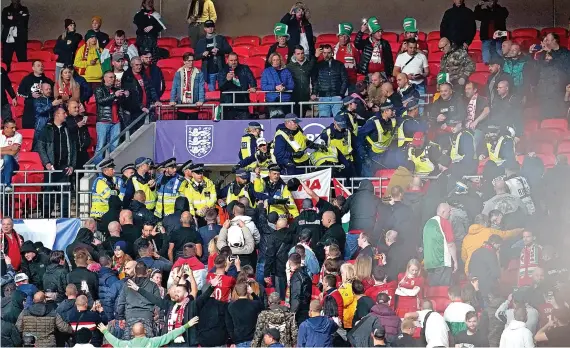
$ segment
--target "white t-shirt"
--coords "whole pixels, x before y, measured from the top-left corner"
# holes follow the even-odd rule
[[[426,328],[425,333],[427,344],[426,348],[432,348],[438,346],[442,346],[446,347],[449,346],[449,332],[448,326],[445,321],[443,317],[437,312],[433,311],[430,315],[426,323]],[[427,314],[431,310],[422,310],[417,312],[419,316],[418,320],[419,322],[419,326],[423,327],[424,320]]]
[[[426,56],[422,53],[418,52],[410,62],[411,57],[407,52],[405,52],[398,55],[395,62],[395,66],[401,68],[402,72],[408,74],[419,74],[423,73],[424,69],[428,67],[428,61]],[[424,81],[422,80],[410,80],[411,83],[418,84]],[[410,61],[407,65],[405,64]]]
[[[0,134],[0,148],[3,147],[10,146],[14,144],[18,144],[21,145],[22,143],[22,139],[23,139],[21,134],[17,132],[16,131],[13,137],[7,138],[4,134]],[[19,154],[18,152],[14,157],[17,161],[18,160]]]

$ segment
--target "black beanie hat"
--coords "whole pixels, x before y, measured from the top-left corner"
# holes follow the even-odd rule
[[[69,25],[74,24],[75,24],[75,21],[71,19],[65,19],[64,24],[64,28],[67,28]]]

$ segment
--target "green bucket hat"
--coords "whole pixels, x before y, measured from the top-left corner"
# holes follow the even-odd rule
[[[375,17],[370,17],[367,22],[370,33],[373,34],[381,30],[382,30],[382,28],[378,21],[379,20]]]
[[[403,27],[405,32],[418,32],[416,19],[409,17],[408,17],[403,20]]]
[[[286,37],[289,39],[290,35],[288,33],[288,25],[281,23],[276,23],[274,27],[274,35],[277,37],[285,36]]]
[[[351,23],[343,22],[338,25],[338,31],[337,36],[345,35],[349,36],[352,34],[353,30],[353,26]]]
[[[437,85],[439,85],[445,83],[450,83],[449,75],[448,73],[440,72],[437,76]]]

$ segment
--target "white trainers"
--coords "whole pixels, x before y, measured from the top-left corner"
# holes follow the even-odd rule
[[[10,186],[5,186],[4,191],[6,193],[11,193],[13,192],[13,188]]]

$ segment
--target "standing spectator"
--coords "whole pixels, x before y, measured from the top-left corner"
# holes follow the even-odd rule
[[[289,13],[285,14],[282,18],[280,22],[287,25],[287,31],[290,37],[288,42],[289,48],[289,52],[292,52],[293,48],[298,45],[302,46],[306,55],[311,56],[315,54],[314,38],[312,25],[310,22],[311,14],[305,3],[299,1],[294,5],[293,5]],[[283,64],[287,64],[286,59]]]
[[[232,49],[225,36],[215,34],[215,24],[213,20],[208,20],[204,22],[204,30],[206,35],[197,42],[195,48],[195,55],[203,61],[202,66],[202,72],[205,76],[209,91],[215,91],[218,78],[218,73],[226,66],[225,55],[232,52]]]
[[[447,38],[455,45],[466,49],[470,45],[474,38],[476,33],[476,29],[475,16],[472,10],[465,6],[464,0],[453,0],[454,4],[451,8],[445,11],[440,26],[440,34],[442,38]]]
[[[521,98],[511,92],[511,82],[504,80],[497,83],[496,88],[496,93],[492,103],[490,104],[491,108],[491,118],[488,125],[498,127],[502,131],[512,137],[516,137],[520,138],[524,133],[523,118],[523,104]],[[513,158],[503,158],[503,161],[508,160],[512,162],[516,158],[512,157]],[[507,128],[512,128],[515,134],[510,130]],[[492,132],[488,130],[487,134]],[[502,144],[506,148],[506,144]],[[499,165],[503,163],[496,163]]]
[[[53,89],[54,82],[44,75],[44,66],[42,61],[35,60],[31,63],[33,72],[24,77],[20,83],[18,89],[18,95],[24,98],[24,110],[22,120],[22,129],[34,129],[36,120],[35,116],[34,99],[41,97],[41,86],[44,82],[50,84]]]
[[[525,309],[526,313],[525,327],[530,330],[532,334],[536,333],[538,329],[539,319],[539,312],[529,304],[529,300],[531,300],[529,290],[521,289],[520,288],[508,297],[509,298],[500,305],[496,310],[495,317],[503,322],[508,327],[515,318],[514,317],[517,309],[521,308]],[[538,296],[544,296],[542,293]],[[534,290],[536,289],[528,288]],[[512,308],[508,307],[512,306]]]
[[[474,130],[476,143],[476,146],[482,142],[486,128],[487,120],[490,113],[490,106],[486,97],[479,95],[477,85],[470,81],[465,84],[465,102],[467,109],[467,117],[465,123],[465,128]]]
[[[310,99],[311,81],[316,60],[311,56],[306,56],[303,47],[299,45],[294,47],[294,55],[290,58],[290,62],[287,64],[287,68],[291,73],[294,84],[292,99],[295,102],[307,101]],[[302,110],[302,115],[303,117],[306,110]],[[270,65],[269,61],[265,64]]]
[[[1,169],[1,182],[4,187],[4,192],[8,193],[12,191],[11,183],[14,172],[19,170],[18,156],[22,142],[22,135],[16,131],[16,122],[10,118],[6,118],[3,122],[3,132],[0,136],[0,147],[1,159],[0,163],[2,164]]]
[[[105,48],[101,54],[101,61],[102,69],[104,73],[112,69],[116,65],[110,63],[113,63],[112,59],[115,54],[124,58],[122,65],[126,71],[129,67],[129,61],[133,58],[139,56],[138,51],[134,44],[129,44],[124,31],[122,30],[116,30],[114,38]]]
[[[179,103],[184,104],[194,104],[198,107],[202,106],[205,100],[205,83],[204,74],[198,69],[194,67],[194,62],[196,58],[193,53],[188,52],[183,55],[183,66],[176,71],[173,82],[170,98],[170,105],[172,106]],[[190,117],[192,119],[197,119],[199,113],[187,113],[179,110],[179,117],[182,118]]]
[[[263,304],[258,296],[252,290],[251,286],[246,282],[239,282],[235,287],[238,299],[230,303],[227,308],[228,312],[225,317],[226,325],[229,335],[236,347],[250,347],[252,343],[258,317],[263,308]],[[251,295],[254,299],[249,299],[247,295]]]
[[[225,221],[218,237],[217,244],[218,249],[221,249],[226,246],[230,246],[233,255],[239,255],[240,259],[244,265],[248,264],[253,266],[251,254],[254,252],[255,246],[255,241],[252,232],[248,226],[253,224],[246,224],[242,219],[237,219],[232,222],[230,228],[230,220]]]
[[[2,224],[0,236],[1,248],[0,250],[2,251],[4,255],[9,257],[14,270],[19,270],[22,260],[20,249],[23,243],[23,239],[14,229],[14,224],[12,218],[5,216],[2,220]]]
[[[33,100],[35,112],[35,116],[34,139],[32,149],[37,151],[38,141],[40,136],[48,121],[52,118],[54,109],[56,107],[62,105],[63,101],[61,100],[54,100],[52,93],[52,86],[48,83],[41,83],[40,90],[41,96]]]
[[[367,22],[362,24],[361,28],[355,39],[354,46],[362,52],[362,56],[358,65],[358,73],[367,76],[370,80],[370,74],[376,73],[380,73],[382,81],[392,77],[392,73],[394,68],[394,64],[391,47],[388,41],[382,39],[382,29],[376,17],[370,17]],[[366,29],[370,31],[370,36],[366,39],[363,38]]]
[[[105,33],[100,30],[102,23],[102,18],[99,16],[94,16],[91,20],[91,29],[87,32],[91,31],[94,33],[97,39],[99,46],[102,49],[106,47],[106,46],[109,42],[109,35]]]
[[[519,287],[525,286],[529,286],[533,284],[533,272],[543,266],[542,247],[536,243],[532,232],[525,230],[522,235],[522,238],[524,245],[520,255],[519,274],[517,283]]]
[[[421,96],[426,93],[426,86],[425,79],[430,73],[429,67],[426,55],[422,51],[418,52],[418,40],[411,38],[406,40],[406,52],[400,53],[396,59],[394,66],[393,76],[398,76],[400,72],[406,74],[410,83],[414,86]]]
[[[413,336],[416,327],[414,321],[410,319],[404,319],[401,324],[400,329],[401,329],[401,333],[391,344],[392,347],[419,347],[419,342]]]
[[[398,282],[396,291],[394,295],[399,295],[397,312],[400,317],[403,317],[407,313],[419,310],[418,305],[422,297],[422,289],[424,286],[424,278],[420,276],[421,264],[417,259],[412,259],[407,263],[406,272],[398,274]],[[394,307],[394,301],[390,304]]]
[[[275,43],[271,45],[266,56],[266,60],[265,67],[271,66],[269,58],[272,53],[276,52],[280,54],[284,59],[286,64],[292,60],[293,56],[294,47],[290,47],[288,44],[288,40],[290,39],[290,35],[288,33],[288,25],[279,22],[275,24],[274,29],[274,34],[276,39]],[[304,54],[304,48],[301,47]]]
[[[61,99],[65,103],[71,100],[79,102],[80,100],[80,86],[73,77],[73,66],[66,66],[59,70],[59,76],[56,76],[56,81],[54,85],[54,99]]]
[[[338,101],[338,104],[323,104],[319,105],[319,117],[334,117],[340,110],[342,105],[341,100],[346,93],[348,86],[348,78],[346,69],[343,63],[333,58],[333,49],[329,44],[321,45],[320,52],[322,49],[323,61],[316,64],[316,80],[314,84],[311,99],[326,102]]]
[[[76,310],[72,313],[69,321],[68,322],[73,330],[73,335],[75,336],[79,334],[79,327],[89,329],[87,330],[93,331],[93,335],[90,341],[90,343],[97,347],[101,346],[103,342],[103,337],[102,333],[95,329],[100,323],[106,324],[108,320],[105,314],[103,306],[98,302],[94,303],[91,309],[89,309],[88,302],[88,297],[84,295],[81,295],[76,298],[75,304]]]
[[[279,304],[281,300],[278,293],[274,292],[268,296],[268,309],[261,312],[257,319],[257,323],[253,339],[251,345],[253,347],[262,347],[262,341],[265,341],[266,333],[269,330],[276,330],[280,335],[280,342],[287,347],[294,346],[297,341],[297,327],[294,314],[290,313],[289,312],[287,307],[281,306]]]
[[[338,326],[333,319],[321,314],[323,308],[321,304],[318,300],[310,301],[309,318],[307,319],[299,325],[299,330],[298,334],[297,347],[332,347],[333,333],[337,332]]]
[[[509,11],[504,7],[498,4],[498,0],[482,0],[475,6],[474,13],[475,20],[476,20],[481,22],[480,29],[480,38],[483,43],[482,52],[484,63],[488,64],[492,56],[500,57],[503,56],[502,47],[502,43],[506,38],[506,36],[498,35],[497,31],[507,31],[506,20],[509,15]]]
[[[424,266],[427,271],[428,279],[430,286],[447,286],[451,285],[451,275],[457,271],[458,266],[456,249],[453,232],[449,219],[451,208],[447,203],[441,203],[437,209],[437,215],[429,220],[424,227],[423,233]]]
[[[352,287],[356,304],[356,308],[353,319],[353,322],[351,323],[352,327],[356,326],[359,320],[365,316],[370,313],[371,309],[374,307],[376,302],[371,298],[365,295],[365,288],[363,284],[360,280],[357,279],[352,282]],[[389,305],[390,299],[389,297],[386,298],[386,304]]]
[[[286,282],[286,264],[288,260],[287,252],[291,247],[293,243],[293,237],[287,226],[287,219],[278,219],[275,225],[275,229],[272,234],[267,237],[267,247],[265,255],[264,277],[267,284],[274,284],[275,290],[279,293],[282,300],[285,300]],[[284,253],[281,249],[285,249]]]
[[[56,332],[72,334],[72,327],[62,319],[62,317],[53,310],[49,309],[46,304],[46,297],[44,292],[37,292],[34,296],[33,305],[21,312],[15,325],[23,335],[30,334],[36,336],[38,346],[45,347],[56,347]]]
[[[484,331],[479,326],[479,321],[477,313],[478,312],[472,311],[466,313],[465,317],[466,329],[458,333],[454,336],[454,343],[462,345],[471,345],[474,347],[489,347],[489,340]]]
[[[483,296],[487,296],[490,293],[494,286],[497,286],[501,273],[500,265],[498,257],[498,252],[503,241],[501,236],[492,234],[482,246],[473,253],[470,259],[471,262],[466,263],[466,272],[469,276],[477,278],[479,286],[479,290]]]
[[[509,84],[509,86],[512,86],[514,92],[514,87],[512,78],[509,74],[504,72],[502,68],[503,67],[504,59],[500,57],[494,56],[488,61],[488,68],[490,74],[487,81],[487,96],[491,105],[492,105],[496,96],[497,91],[498,87],[498,83],[502,81],[507,81]]]
[[[56,302],[61,302],[65,297],[67,282],[67,275],[69,271],[65,258],[64,252],[60,250],[53,250],[49,257],[49,263],[46,268],[46,273],[44,273],[42,282],[43,288],[49,293],[57,293],[57,298]]]
[[[227,301],[221,301],[218,299],[216,294],[213,296],[209,296],[204,302],[202,309],[199,313],[200,323],[197,329],[198,344],[205,347],[224,346],[228,340],[228,334],[226,326],[226,317],[228,314],[227,305]],[[210,277],[211,285],[215,288],[214,293],[218,292],[222,282],[219,276]],[[228,292],[228,295],[231,290],[231,287]]]
[[[348,198],[342,208],[341,216],[350,212],[350,220],[348,230],[357,232],[360,231],[365,231],[370,233],[371,237],[375,235],[376,216],[380,215],[385,217],[382,212],[384,207],[381,200],[374,192],[374,187],[370,181],[366,179],[361,181],[357,190],[350,196]],[[344,250],[343,246],[340,247]]]
[[[133,21],[137,28],[136,33],[136,45],[141,52],[147,49],[156,54],[157,47],[157,39],[160,32],[167,28],[162,21],[160,13],[155,10],[154,5],[154,0],[142,0],[140,11],[135,14]]]
[[[99,284],[99,299],[105,314],[108,320],[112,320],[114,317],[114,305],[116,299],[112,298],[113,294],[111,289],[115,283],[119,281],[119,278],[117,276],[117,271],[112,268],[113,264],[112,260],[109,256],[105,255],[100,257],[99,262],[101,264],[101,268],[98,272]],[[124,242],[116,242],[119,243],[126,243]]]
[[[60,73],[63,68],[67,66],[72,66],[75,60],[75,55],[80,43],[83,39],[82,35],[76,32],[76,24],[74,20],[70,19],[65,19],[64,24],[65,29],[62,35],[59,36],[53,49],[53,53],[57,55],[55,74],[56,82],[60,77]]]
[[[291,99],[291,93],[285,93],[285,91],[290,91],[294,89],[294,83],[291,72],[286,68],[282,56],[276,52],[270,55],[269,60],[271,66],[264,69],[261,79],[261,89],[264,91],[275,91],[278,93],[266,93],[265,97],[267,102],[289,102]],[[282,117],[285,113],[284,109],[279,106],[269,107],[270,113],[270,117]]]
[[[152,105],[156,106],[160,105],[159,97],[150,80],[142,71],[143,65],[141,58],[135,56],[131,61],[131,68],[125,72],[121,80],[121,89],[130,92],[126,101],[125,108],[130,114],[130,120],[125,122],[127,126],[134,121],[143,113],[149,113],[149,109]],[[141,122],[130,131],[133,132],[144,122]]]
[[[143,65],[143,72],[147,77],[152,85],[159,99],[163,95],[166,88],[164,77],[161,68],[156,65],[155,59],[152,53],[149,49],[141,49],[141,53],[140,57],[142,61]]]
[[[513,86],[522,97],[524,101],[531,95],[531,86],[535,86],[537,82],[536,70],[532,63],[527,55],[522,54],[520,45],[516,43],[513,43],[508,53],[504,56],[503,71],[511,76],[513,80]]]
[[[333,244],[337,244],[341,252],[341,255],[345,255],[346,235],[342,227],[341,222],[336,221],[336,214],[332,211],[325,211],[322,216],[321,222],[323,227],[325,231],[321,239],[317,245],[320,246],[325,246]]]
[[[537,343],[546,342],[550,346],[564,346],[566,343],[570,321],[569,312],[567,308],[561,308],[552,310],[552,317],[547,324],[540,329],[534,337],[534,338]]]
[[[254,93],[257,89],[257,83],[249,66],[241,64],[239,62],[237,53],[232,52],[227,55],[227,65],[220,70],[218,74],[218,86],[221,93],[221,101],[224,103],[245,103],[249,102],[249,94],[245,93],[223,93],[226,92],[245,92]],[[245,119],[249,118],[248,107],[225,107],[226,116],[224,118],[229,120],[236,119]]]
[[[289,263],[291,271],[293,272],[290,281],[290,311],[295,314],[296,323],[299,325],[309,316],[309,304],[311,299],[312,287],[312,282],[306,267],[301,265],[301,258],[299,254],[294,253],[289,256]]]
[[[368,102],[367,107],[372,110],[375,106],[378,107],[383,102],[381,101],[382,95],[382,88],[383,82],[381,74],[377,72],[373,73],[369,76],[370,83],[368,86],[366,95],[367,95],[366,101]]]
[[[506,327],[501,336],[500,344],[499,348],[535,348],[532,332],[525,326],[525,324],[527,317],[527,312],[525,308],[517,308],[514,313],[514,319]]]
[[[97,274],[92,272],[87,269],[89,255],[85,252],[80,251],[80,252],[75,253],[74,259],[76,268],[71,271],[67,276],[67,282],[75,285],[79,291],[85,294],[89,293],[91,297],[95,300],[99,298],[99,282]]]
[[[39,253],[34,247],[32,241],[27,241],[22,244],[21,249],[22,260],[21,267],[21,272],[27,274],[30,284],[36,285],[39,289],[43,289],[43,277],[46,271],[45,267],[49,262],[49,257],[43,253]]]
[[[76,69],[72,69],[73,75],[74,80],[79,84],[80,88],[80,102],[85,105],[89,100],[93,94],[93,90],[90,86],[89,84],[84,77],[80,76],[75,70]]]
[[[72,100],[68,104],[68,110],[69,114],[66,119],[66,123],[71,135],[75,140],[76,147],[75,150],[77,154],[76,168],[82,168],[90,158],[87,151],[91,144],[91,138],[88,129],[86,125],[87,121],[86,116],[80,113],[81,104],[78,101]]]
[[[419,345],[431,348],[441,346],[445,347],[449,346],[449,328],[442,315],[432,309],[432,305],[430,301],[426,301],[422,304],[422,308],[427,308],[416,312],[406,313],[404,320],[411,319],[419,322],[421,328],[423,328],[421,338],[422,343]]]
[[[21,5],[21,0],[11,0],[11,4],[6,7],[2,10],[2,26],[3,26],[1,35],[3,52],[2,53],[2,60],[6,65],[9,71],[14,52],[15,52],[19,63],[27,61],[28,26],[30,15],[27,7]]]
[[[18,105],[17,96],[12,86],[11,82],[9,78],[8,73],[2,66],[0,74],[1,76],[1,86],[2,90],[1,99],[1,114],[0,116],[2,121],[5,119],[12,118],[12,114],[11,107]],[[10,104],[8,101],[8,94],[12,100]]]
[[[444,314],[444,318],[450,329],[452,335],[457,335],[459,332],[467,329],[467,326],[465,318],[467,313],[476,310],[470,304],[464,303],[461,294],[461,286],[451,286],[448,290],[448,295],[451,302],[445,310]]]
[[[395,340],[400,332],[400,327],[401,321],[400,319],[390,305],[391,299],[387,294],[383,293],[379,293],[373,306],[370,311],[370,315],[376,317],[380,323],[386,330],[387,341],[391,342]]]
[[[417,50],[427,56],[428,52],[428,46],[426,41],[420,40],[418,35],[419,31],[417,26],[417,22],[415,18],[408,17],[403,19],[403,26],[404,32],[403,41],[400,48],[399,53],[400,54],[407,51],[407,44],[409,39],[415,39],[417,43]]]
[[[89,30],[85,36],[85,44],[77,50],[74,62],[75,69],[78,69],[78,74],[86,79],[93,91],[96,88],[100,85],[103,75],[100,57],[102,50],[99,45],[95,31]]]
[[[565,47],[560,46],[560,37],[555,33],[548,33],[544,40],[545,50],[538,55],[537,63],[539,71],[539,78],[537,86],[537,96],[540,101],[543,118],[560,117],[564,115],[567,107],[564,103],[565,88],[570,80],[570,51]]]
[[[338,39],[338,43],[334,45],[333,52],[333,58],[343,63],[347,71],[348,83],[348,89],[349,93],[354,92],[357,81],[357,67],[360,61],[360,55],[353,43],[350,42],[352,31],[353,33],[353,28],[352,24],[346,22],[338,24],[338,31],[337,35]]]
[[[124,107],[125,101],[129,96],[129,91],[115,88],[115,84],[116,76],[111,70],[104,74],[102,85],[95,89],[95,99],[97,107],[97,121],[96,125],[97,135],[97,145],[95,151],[98,155],[93,159],[95,165],[103,160],[104,153],[101,153],[101,149],[110,142],[109,153],[114,151],[119,144],[119,140],[118,136],[121,130],[121,120],[125,119],[125,112]]]
[[[203,245],[202,240],[193,222],[190,212],[186,211],[182,213],[180,220],[181,224],[181,228],[175,230],[170,234],[169,239],[168,257],[171,262],[175,262],[178,258],[182,256],[183,250],[187,243],[193,243],[196,250],[196,255],[198,258],[202,256],[203,252]]]
[[[208,246],[213,239],[218,236],[221,229],[221,227],[217,222],[218,214],[216,209],[208,209],[205,214],[206,226],[201,226],[198,230],[203,243],[203,251],[202,255],[199,259],[205,264],[207,264],[210,255]],[[187,199],[184,197],[182,197],[186,202],[187,205]]]
[[[188,33],[190,40],[191,47],[196,48],[196,44],[201,37],[204,30],[204,23],[209,20],[213,21],[215,23],[217,20],[217,15],[214,4],[212,0],[191,0],[188,6],[186,19],[188,23]]]
[[[438,44],[439,50],[444,53],[441,59],[440,66],[440,73],[447,73],[450,81],[454,86],[460,85],[458,92],[463,93],[463,87],[467,82],[469,77],[475,70],[475,64],[469,55],[467,49],[460,45],[453,44],[448,38],[442,36]],[[459,2],[463,2],[463,0],[454,0]]]

